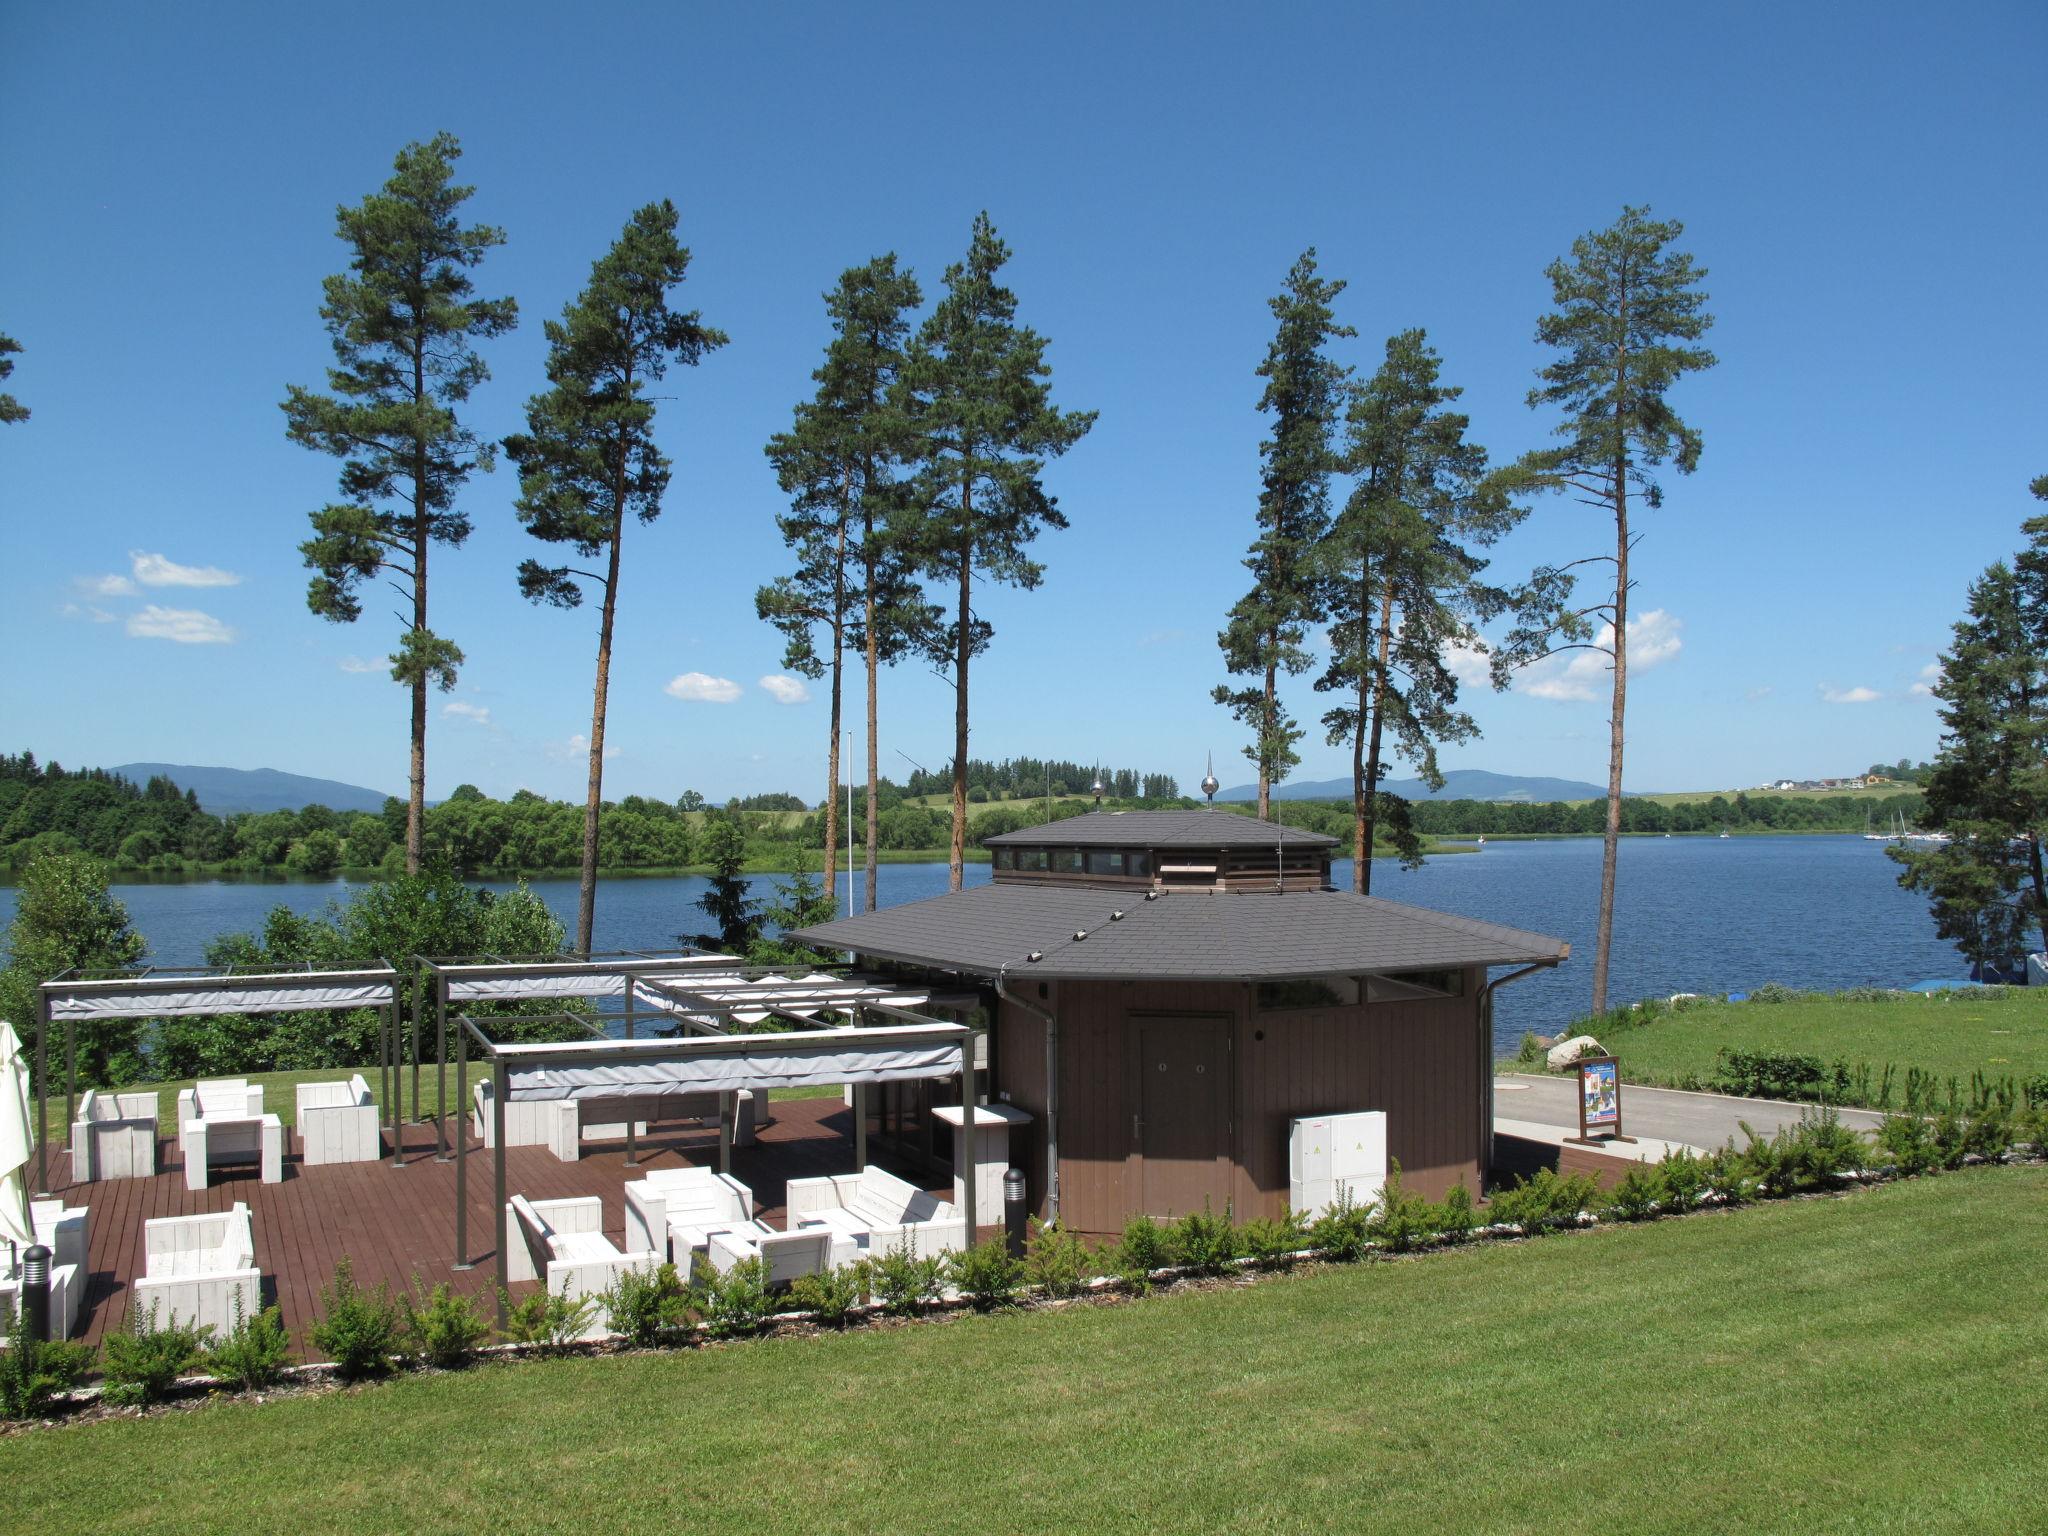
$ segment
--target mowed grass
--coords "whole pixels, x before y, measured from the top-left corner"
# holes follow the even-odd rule
[[[1902,995],[1873,999],[1814,994],[1782,1002],[1693,1002],[1629,1028],[1591,1026],[1591,1032],[1620,1059],[1626,1080],[1674,1087],[1713,1079],[1718,1051],[1778,1051],[1817,1056],[1825,1065],[1869,1063],[1875,1079],[1888,1061],[1896,1066],[1895,1099],[1909,1066],[1968,1083],[1972,1073],[2024,1079],[2048,1072],[2048,989],[2010,988]]]
[[[2048,1168],[1984,1169],[1817,1200],[1310,1273],[1134,1302],[672,1353],[502,1366],[266,1405],[239,1403],[0,1439],[10,1527],[26,1531],[318,1528],[324,1531],[1203,1531],[1878,1531],[2043,1529],[2040,1460],[2048,1448],[2048,1371],[2042,1370]]]

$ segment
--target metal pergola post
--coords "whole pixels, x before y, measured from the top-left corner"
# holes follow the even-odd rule
[[[411,995],[411,1005],[408,1015],[408,1034],[412,1064],[412,1123],[421,1123],[419,1045],[422,1020],[422,990],[425,978],[415,971]]]
[[[445,1162],[449,1157],[447,1125],[448,1112],[446,1098],[447,1048],[446,990],[445,979],[437,973],[435,978],[437,1053],[436,1115],[437,1160]],[[467,1134],[459,1128],[461,1116],[467,1113],[467,1088],[459,1085],[457,1110],[458,1120],[457,1143]]]
[[[624,1038],[630,1040],[634,1038],[635,1013],[635,983],[631,975],[624,978]],[[625,1124],[625,1142],[624,1167],[636,1168],[640,1165],[637,1157],[636,1125],[629,1108],[629,1112]]]
[[[400,1038],[402,1013],[395,991],[393,1001],[384,1009],[393,1060],[392,1093],[387,1111],[392,1141],[391,1167],[402,1168],[406,1165],[403,1143],[404,1116],[401,1102],[402,1088],[401,1052],[402,1046]]]
[[[37,1157],[36,1191],[39,1197],[49,1195],[47,1172],[47,1037],[50,1020],[49,996],[39,989],[37,1011],[35,1072],[37,1091],[36,1153]],[[71,1122],[66,1122],[67,1146]]]
[[[509,1299],[509,1265],[506,1216],[507,1194],[505,1162],[506,1123],[505,1116],[509,1085],[509,1076],[502,1057],[493,1051],[493,1126],[495,1147],[493,1224],[497,1285],[497,1320],[501,1331],[506,1324]],[[545,1287],[546,1280],[544,1272],[541,1280]]]
[[[456,1190],[456,1251],[454,1268],[458,1271],[467,1271],[473,1267],[468,1257],[467,1234],[467,1198],[466,1147],[468,1136],[466,1128],[459,1128],[455,1140]],[[468,1038],[466,1032],[458,1032],[457,1041],[458,1099],[466,1105],[468,1098]],[[445,1052],[445,1035],[442,1048]]]

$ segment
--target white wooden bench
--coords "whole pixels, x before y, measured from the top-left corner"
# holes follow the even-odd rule
[[[133,1305],[146,1315],[155,1309],[160,1325],[174,1319],[211,1328],[224,1335],[234,1324],[238,1302],[241,1316],[252,1319],[260,1310],[261,1277],[255,1261],[252,1223],[248,1205],[239,1201],[227,1212],[147,1220],[145,1225],[145,1274],[133,1284]]]
[[[74,1184],[104,1179],[154,1176],[157,1171],[159,1095],[155,1092],[115,1094],[88,1089],[80,1103],[72,1129],[70,1151]]]
[[[295,1120],[300,1138],[302,1161],[305,1165],[375,1161],[383,1154],[379,1115],[366,1080],[358,1073],[346,1080],[298,1084],[295,1091]]]
[[[967,1247],[967,1226],[959,1208],[871,1164],[855,1174],[792,1180],[786,1185],[786,1226],[793,1231],[805,1226],[822,1225],[834,1234],[834,1264],[848,1264],[864,1253],[880,1255],[906,1246],[915,1256],[928,1257]]]
[[[686,1276],[691,1272],[693,1255],[703,1253],[710,1233],[739,1229],[772,1231],[753,1219],[754,1202],[750,1188],[731,1176],[705,1167],[651,1169],[642,1179],[625,1184],[625,1233],[629,1248],[656,1251],[671,1259]]]
[[[685,1093],[613,1095],[572,1099],[512,1100],[505,1107],[507,1146],[546,1145],[563,1161],[579,1161],[583,1140],[623,1141],[629,1120],[636,1136],[645,1136],[651,1125],[668,1123],[716,1126],[719,1113],[717,1093]],[[483,1081],[472,1087],[473,1128],[485,1147],[495,1147],[491,1083]],[[746,1148],[755,1144],[757,1119],[754,1093],[742,1089],[737,1095],[733,1145]]]
[[[575,1300],[600,1298],[624,1273],[653,1273],[665,1256],[655,1251],[622,1252],[602,1234],[602,1200],[596,1196],[532,1202],[522,1195],[512,1197],[504,1209],[502,1240],[506,1243],[507,1275],[513,1281],[542,1279],[548,1292]],[[595,1308],[579,1337],[590,1340],[605,1337],[610,1330],[601,1306]]]

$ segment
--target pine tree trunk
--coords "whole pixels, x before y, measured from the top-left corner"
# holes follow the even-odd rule
[[[971,628],[972,533],[964,533],[959,555],[958,627],[955,663],[956,667],[955,737],[952,787],[952,823],[949,862],[949,891],[963,888],[967,806],[966,784],[969,731],[968,695]],[[962,528],[971,528],[971,481],[962,481]]]
[[[405,863],[407,875],[418,875],[422,861],[427,719],[428,715],[427,672],[422,667],[412,681],[410,750]],[[427,631],[429,526],[426,507],[427,487],[426,453],[424,441],[414,437],[413,488],[414,630]],[[424,403],[426,395],[423,343],[416,338],[413,350],[413,397],[415,405]]]
[[[603,761],[608,701],[608,679],[614,627],[624,516],[624,496],[621,490],[613,526],[607,578],[604,591],[594,690],[580,879],[576,952],[588,956],[593,948],[595,895],[598,874]]]
[[[877,731],[879,654],[876,632],[874,533],[873,522],[869,516],[864,529],[863,550],[867,552],[864,610],[864,625],[866,681],[866,738],[865,911],[875,911],[877,903],[878,867],[878,828],[877,805],[879,776]]]
[[[824,810],[824,847],[821,868],[823,894],[836,903],[836,857],[840,822],[839,797],[845,615],[846,605],[845,580],[846,514],[842,505],[837,537],[832,618],[832,647],[829,722],[828,779]],[[845,494],[850,498],[852,474],[849,469],[844,481]],[[848,904],[852,900],[851,877],[849,872]]]
[[[1613,650],[1613,689],[1610,728],[1610,754],[1599,913],[1593,980],[1592,1010],[1596,1015],[1605,1011],[1612,938],[1621,811],[1627,666],[1626,627],[1628,612],[1628,515],[1625,470],[1617,463],[1615,475],[1617,562]]]
[[[1377,823],[1377,783],[1379,778],[1393,607],[1392,591],[1390,586],[1382,601],[1377,643],[1377,663],[1372,686],[1370,733],[1365,765],[1364,800],[1362,837],[1363,849],[1359,864],[1362,875],[1355,887],[1361,894],[1370,894],[1371,868]]]
[[[1262,821],[1270,817],[1275,752],[1274,745],[1278,736],[1276,663],[1269,659],[1264,670],[1263,700],[1258,758],[1258,784],[1257,815]],[[1278,639],[1274,635],[1272,645],[1277,649]]]

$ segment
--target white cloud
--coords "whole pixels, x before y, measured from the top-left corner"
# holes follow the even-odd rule
[[[588,734],[577,731],[551,748],[551,754],[565,760],[587,760],[590,744]],[[618,757],[621,749],[608,741],[603,751],[604,761],[610,761]]]
[[[93,622],[102,624],[117,622],[117,615],[95,605],[87,605],[83,607],[77,604],[66,602],[60,611],[63,617],[73,619],[89,619]]]
[[[1556,701],[1590,701],[1608,689],[1612,660],[1600,650],[1583,650],[1536,665],[1526,672],[1518,690],[1531,696]],[[1628,629],[1628,663],[1631,674],[1648,670],[1676,656],[1681,651],[1683,621],[1661,609],[1652,609],[1630,619]],[[1614,636],[1613,625],[1603,624],[1593,643],[1600,647],[1612,647]]]
[[[1455,641],[1443,647],[1443,663],[1463,687],[1484,687],[1491,685],[1491,666],[1489,654],[1483,646],[1468,646]]]
[[[783,705],[798,705],[810,701],[809,689],[801,678],[785,674],[767,674],[758,679],[759,686],[773,696],[776,702]]]
[[[388,664],[349,655],[339,659],[338,668],[346,674],[365,675],[388,672]]]
[[[1753,703],[1768,698],[1774,694],[1775,690],[1772,685],[1762,685],[1745,690],[1745,699]]]
[[[223,644],[233,642],[235,631],[218,619],[202,611],[177,609],[150,604],[127,619],[126,631],[131,637],[164,639],[183,644]]]
[[[443,712],[444,717],[470,720],[478,724],[488,724],[490,720],[490,711],[488,707],[456,699],[444,705]]]
[[[129,554],[134,580],[147,587],[220,587],[238,585],[242,578],[238,575],[213,566],[194,567],[179,564],[158,553],[131,550]]]
[[[1865,686],[1853,686],[1846,689],[1823,683],[1819,690],[1821,699],[1826,703],[1852,705],[1875,702],[1884,697],[1880,692]]]
[[[74,577],[74,585],[82,592],[92,596],[110,598],[136,595],[138,589],[128,577],[116,573]]]
[[[1934,693],[1934,685],[1942,679],[1942,667],[1940,661],[1928,663],[1921,669],[1918,680],[1911,684],[1908,691],[1912,697],[1932,697]]]
[[[666,683],[664,691],[671,697],[686,701],[717,703],[731,703],[737,701],[743,694],[742,686],[729,679],[692,671],[678,675]]]

